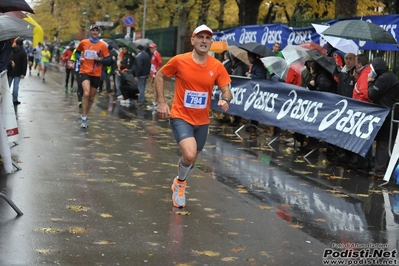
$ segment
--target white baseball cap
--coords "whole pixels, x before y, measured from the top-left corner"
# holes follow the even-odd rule
[[[194,36],[199,33],[201,32],[205,32],[203,31],[210,33],[211,36],[213,36],[213,32],[209,27],[204,24],[203,24],[199,26],[193,31],[192,36]]]

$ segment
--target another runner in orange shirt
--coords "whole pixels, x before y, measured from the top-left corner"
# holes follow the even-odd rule
[[[223,111],[227,111],[232,97],[229,87],[231,80],[223,64],[208,54],[212,41],[213,31],[205,25],[201,25],[194,30],[191,39],[191,43],[194,48],[192,52],[178,55],[170,59],[157,73],[155,79],[155,87],[158,94],[158,113],[161,118],[168,118],[170,114],[172,129],[176,140],[181,150],[182,155],[178,163],[178,175],[174,180],[172,186],[172,199],[174,207],[184,207],[186,201],[185,194],[186,180],[192,173],[195,163],[197,157],[204,147],[206,140],[210,121],[209,115],[212,93],[215,84],[218,86],[222,93],[222,99],[217,102]],[[175,75],[175,85],[174,98],[171,111],[165,100],[164,93],[164,77],[170,78]]]
[[[111,60],[107,44],[99,39],[100,28],[96,24],[90,25],[90,38],[81,41],[76,49],[77,58],[80,62],[79,81],[77,82],[82,82],[83,91],[82,106],[82,119],[81,128],[88,128],[87,119],[87,115],[94,101],[95,96],[100,83],[101,74],[103,65],[110,65]]]

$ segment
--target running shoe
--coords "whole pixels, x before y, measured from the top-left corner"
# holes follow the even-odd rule
[[[171,188],[173,192],[172,197],[173,205],[178,208],[182,208],[185,207],[186,200],[185,195],[186,181],[179,181],[177,177],[174,180],[172,185]]]
[[[82,118],[81,128],[88,128],[88,125],[87,118],[85,119]]]
[[[80,108],[82,108],[82,103],[80,101],[78,104],[79,109]]]

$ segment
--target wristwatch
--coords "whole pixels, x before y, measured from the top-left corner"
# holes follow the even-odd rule
[[[226,99],[225,97],[221,99],[227,102],[229,104],[231,100],[227,98]]]

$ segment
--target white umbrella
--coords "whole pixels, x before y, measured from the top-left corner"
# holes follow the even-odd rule
[[[15,17],[7,15],[2,15],[4,16],[0,16],[0,41],[6,40],[18,37],[32,36],[34,27],[33,25],[29,23],[22,19]]]
[[[307,58],[308,60],[309,58],[309,56],[307,52],[308,49],[306,49],[300,46],[296,45],[288,45],[282,50],[281,51],[285,60],[286,60],[288,65],[289,65],[299,60],[300,62],[304,64]]]
[[[278,76],[282,79],[285,80],[287,73],[288,69],[288,65],[285,59],[280,57],[274,56],[270,56],[266,57],[260,58],[266,68]]]
[[[320,36],[329,43],[335,48],[345,53],[351,53],[358,54],[360,53],[358,45],[352,40],[350,40],[338,37],[324,35],[324,34],[321,33],[330,27],[330,26],[318,24],[313,24],[312,22],[312,25]]]

